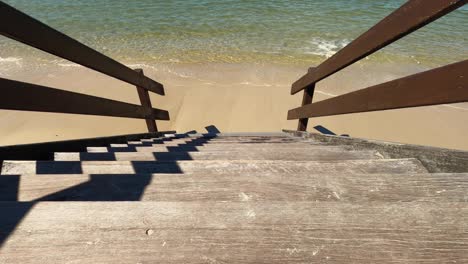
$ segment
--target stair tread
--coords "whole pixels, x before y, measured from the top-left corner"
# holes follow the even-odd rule
[[[280,137],[295,138],[295,137],[288,134],[289,133],[281,132],[232,132],[228,133],[194,133],[176,134],[172,134],[168,136],[183,137],[274,137]]]
[[[128,161],[133,160],[137,161],[146,160],[338,160],[361,159],[375,159],[382,158],[381,154],[375,151],[344,151],[340,149],[332,148],[328,149],[313,149],[305,151],[302,149],[296,149],[284,150],[280,152],[262,149],[256,149],[248,151],[221,151],[185,152],[104,152],[100,153],[80,152],[56,152],[54,156],[54,160],[59,160],[63,161],[68,160],[82,161],[86,160],[90,161],[95,160],[124,160]]]
[[[143,141],[130,141],[125,144],[128,145],[169,145],[184,144],[188,145],[199,144],[201,145],[218,144],[232,145],[237,144],[312,144],[319,145],[323,143],[310,141],[286,140],[270,140],[266,141],[252,140],[232,141],[226,140],[216,140],[204,141],[196,140],[198,141],[188,140],[172,140],[168,141],[156,140],[147,140]],[[121,144],[110,144],[110,146],[117,145],[123,145]]]
[[[400,202],[416,201],[435,202],[468,202],[468,173],[436,174],[343,174],[339,173],[325,174],[300,173],[296,174],[284,173],[267,173],[259,175],[219,175],[215,173],[206,172],[190,174],[162,174],[92,175],[24,175],[0,176],[0,201],[30,201],[34,200],[49,201],[58,200],[85,201],[204,201],[327,201],[353,202],[357,203],[371,201]]]
[[[202,160],[180,161],[3,161],[2,174],[90,174],[104,174],[115,173],[121,174],[138,173],[187,173],[213,171],[219,174],[226,173],[230,174],[237,173],[255,173],[262,174],[266,172],[277,173],[283,172],[296,173],[300,172],[329,173],[423,173],[427,171],[423,165],[416,159],[377,159],[373,160],[353,160],[331,161],[282,161],[260,160]]]
[[[179,144],[174,145],[156,144],[152,146],[129,146],[123,143],[121,147],[116,146],[112,147],[87,147],[87,152],[142,152],[169,151],[173,152],[178,151],[183,151],[188,152],[210,150],[228,150],[249,151],[253,149],[267,149],[273,151],[279,151],[283,149],[301,149],[305,151],[312,149],[326,149],[330,148],[341,149],[350,149],[350,147],[335,146],[304,144],[232,144],[213,144],[201,145]]]
[[[146,147],[169,146],[224,146],[228,147],[235,146],[286,146],[290,145],[294,146],[309,145],[322,145],[324,144],[309,142],[208,142],[204,143],[190,142],[169,142],[159,143],[141,142],[137,144],[133,143],[129,144],[122,143],[110,144],[109,147]]]
[[[229,203],[195,202],[41,202],[36,203],[0,203],[0,234],[10,234],[1,248],[0,263],[139,263],[223,262],[236,263],[334,263],[446,263],[455,260],[459,263],[467,262],[468,203],[367,203],[355,204],[330,202],[308,203],[267,202]]]

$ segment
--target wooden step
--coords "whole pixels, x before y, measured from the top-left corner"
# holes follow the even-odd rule
[[[290,144],[294,143],[298,144],[300,143],[309,144],[323,144],[319,142],[308,141],[304,140],[228,140],[214,139],[210,140],[202,139],[189,140],[191,139],[175,140],[156,140],[158,139],[151,140],[147,139],[147,140],[134,141],[130,141],[126,144],[131,145],[152,145],[150,144],[158,145],[163,144],[167,145],[167,144],[171,145],[180,144],[200,144],[198,145],[207,144],[259,144],[276,143],[281,144],[279,143]]]
[[[167,140],[149,140],[131,141],[126,145],[155,145],[168,144],[172,145],[179,144],[204,145],[211,144],[224,144],[228,145],[239,144],[290,144],[298,145],[303,144],[312,145],[310,144],[317,145],[326,145],[322,143],[304,140],[231,140],[209,139],[205,139],[189,139]]]
[[[205,202],[58,202],[19,203],[0,203],[0,233],[4,241],[0,251],[0,263],[110,263],[114,264],[125,263],[367,263],[424,263],[431,264],[468,262],[468,203],[374,203],[298,202],[294,203],[278,202],[221,203]]]
[[[215,144],[197,145],[183,144],[174,146],[162,144],[150,146],[129,146],[125,144],[118,145],[116,144],[112,147],[87,147],[87,152],[166,152],[168,151],[173,152],[182,151],[180,152],[213,151],[226,151],[230,150],[243,151],[248,151],[261,149],[273,151],[281,151],[287,149],[296,149],[306,151],[309,149],[321,149],[336,148],[344,150],[345,149],[352,149],[352,147],[333,146],[306,144],[277,144],[273,143],[257,144],[247,144]]]
[[[374,160],[319,161],[259,161],[255,160],[229,161],[224,160],[185,161],[168,162],[160,161],[3,161],[2,174],[117,174],[128,174],[139,173],[143,174],[160,173],[194,173],[215,172],[219,174],[258,174],[262,175],[266,173],[290,173],[293,181],[293,175],[297,173],[412,173],[423,173],[427,171],[421,163],[415,159],[378,159]]]
[[[206,136],[195,137],[191,136],[192,137],[163,137],[148,139],[142,139],[142,141],[169,141],[167,142],[174,141],[199,141],[203,140],[212,141],[224,141],[228,142],[245,141],[257,142],[276,141],[280,142],[282,141],[286,142],[303,141],[313,141],[313,140],[296,137],[244,137],[238,136],[234,137],[230,136],[228,137]]]
[[[309,142],[305,141],[261,141],[263,142],[255,141],[177,141],[151,142],[147,141],[143,142],[139,141],[132,141],[125,144],[120,143],[118,144],[111,144],[108,146],[112,147],[143,146],[158,146],[162,145],[171,146],[183,145],[194,146],[220,145],[228,145],[232,146],[233,145],[325,145],[327,144]]]
[[[382,158],[382,155],[375,151],[344,151],[340,149],[314,149],[306,151],[302,149],[292,149],[287,151],[275,152],[269,150],[233,151],[214,151],[192,152],[118,152],[96,153],[80,152],[82,153],[64,152],[59,152],[54,154],[54,160],[59,161],[80,161],[105,160],[110,161],[114,160],[129,161],[160,160],[164,161],[185,160],[300,160],[342,160],[365,159],[373,159]]]
[[[294,174],[284,173],[255,175],[221,175],[211,172],[188,174],[177,174],[81,175],[46,175],[0,176],[0,201],[139,201],[241,201],[245,202],[260,201],[287,201],[291,202],[302,201],[334,201],[359,203],[371,201],[392,202],[407,202],[411,201],[426,202],[468,202],[468,174],[339,174],[318,174],[308,173]]]
[[[281,138],[298,138],[300,137],[292,136],[288,133],[282,132],[245,132],[237,133],[233,132],[235,133],[208,133],[178,134],[171,134],[167,136],[172,137],[212,137],[223,138],[228,137],[226,138],[245,137],[260,137]]]
[[[221,141],[311,141],[313,140],[296,137],[209,137],[202,136],[200,137],[185,137],[165,138],[163,137],[147,139],[140,139],[143,141],[193,141],[198,140]]]

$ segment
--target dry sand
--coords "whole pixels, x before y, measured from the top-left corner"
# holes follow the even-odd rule
[[[299,106],[303,94],[290,95],[290,84],[307,70],[303,67],[234,64],[211,64],[209,65],[160,65],[151,67],[146,65],[128,65],[134,68],[139,67],[144,68],[145,74],[163,83],[166,89],[166,97],[152,95],[153,106],[170,111],[171,121],[158,121],[159,130],[175,130],[180,133],[194,130],[205,133],[205,126],[213,125],[223,132],[248,132],[281,131],[281,129],[295,129],[298,121],[286,121],[287,110]],[[468,104],[457,104],[337,116],[311,119],[309,123],[309,131],[316,131],[314,127],[320,125],[337,134],[347,134],[356,137],[468,150]],[[12,111],[0,110],[0,145],[5,145],[145,132],[145,121],[122,118]],[[50,66],[19,71],[10,71],[2,73],[1,77],[39,84],[138,104],[137,92],[133,86],[73,64],[65,64],[61,66]],[[319,83],[314,101],[322,100],[333,96],[410,74],[423,69],[418,67],[385,65],[373,66],[359,63],[332,77]]]

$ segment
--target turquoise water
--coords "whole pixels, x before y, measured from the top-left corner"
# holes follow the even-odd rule
[[[117,59],[130,63],[140,62],[175,63],[201,63],[212,62],[237,63],[314,64],[324,60],[402,4],[402,0],[377,1],[373,0],[277,0],[271,1],[249,0],[168,0],[161,1],[147,0],[132,1],[125,0],[9,0],[5,2],[94,48]],[[458,10],[390,46],[370,57],[370,61],[403,62],[433,65],[449,63],[468,58],[468,8],[466,6]],[[0,36],[0,60],[14,62],[17,58],[34,57],[53,61],[55,58]]]

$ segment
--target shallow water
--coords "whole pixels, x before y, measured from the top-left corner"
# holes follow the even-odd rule
[[[126,63],[143,63],[151,65],[157,63],[269,63],[287,65],[314,65],[330,56],[402,4],[403,0],[376,1],[372,0],[278,0],[268,1],[252,0],[175,0],[167,1],[141,0],[137,1],[119,0],[7,0],[5,2],[98,50]],[[468,8],[464,7],[458,10],[371,56],[368,61],[391,63],[410,63],[435,66],[466,59],[468,54]],[[1,36],[0,41],[0,63],[3,68],[17,68],[28,59],[40,63],[57,63],[68,66],[66,62]]]

